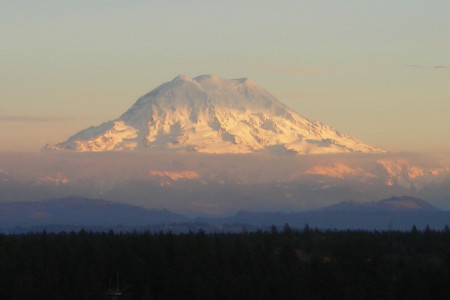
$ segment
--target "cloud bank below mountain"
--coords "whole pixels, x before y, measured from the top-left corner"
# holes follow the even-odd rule
[[[393,196],[409,195],[421,198],[442,209],[450,209],[450,163],[448,159],[412,154],[346,154],[295,156],[259,154],[212,154],[155,152],[151,153],[129,152],[87,153],[58,152],[32,154],[4,153],[0,155],[0,202],[31,201],[74,195],[123,202],[158,209],[166,208],[178,212],[228,214],[244,209],[256,211],[295,211],[318,208],[348,200],[363,201],[372,201]]]

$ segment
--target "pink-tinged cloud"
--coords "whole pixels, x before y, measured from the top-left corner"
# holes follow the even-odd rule
[[[55,176],[47,175],[39,177],[35,183],[37,185],[48,183],[51,183],[59,185],[60,184],[66,184],[69,182],[68,178],[64,177],[60,172],[56,172],[56,174]]]
[[[172,180],[176,181],[180,179],[192,179],[197,178],[200,176],[197,172],[193,171],[188,171],[186,170],[178,172],[164,171],[154,171],[150,170],[149,173],[152,176],[163,177],[167,177],[171,179]]]
[[[360,168],[352,168],[340,163],[331,163],[333,164],[322,166],[324,165],[320,165],[309,168],[304,174],[313,175],[321,175],[336,178],[340,178],[342,179],[350,175],[356,175],[364,177],[374,178],[374,175],[366,172]]]

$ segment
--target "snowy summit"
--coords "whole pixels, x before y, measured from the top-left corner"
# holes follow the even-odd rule
[[[366,144],[354,138],[340,133],[330,127],[319,122],[307,120],[280,102],[267,91],[251,80],[245,78],[227,80],[214,75],[204,75],[192,78],[180,74],[171,81],[163,84],[137,100],[134,105],[117,119],[81,131],[64,142],[54,145],[46,145],[43,150],[99,151],[192,151],[206,153],[249,153],[261,151],[280,153],[314,154],[321,153],[366,152],[383,152],[381,150]]]

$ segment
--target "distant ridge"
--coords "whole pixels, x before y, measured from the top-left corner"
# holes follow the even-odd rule
[[[355,212],[371,212],[380,211],[403,212],[436,212],[441,211],[424,200],[417,198],[406,196],[399,197],[393,197],[374,202],[367,202],[345,201],[317,210],[323,212],[342,211]]]
[[[32,202],[0,203],[0,232],[25,232],[48,229],[57,231],[81,228],[92,228],[96,230],[106,230],[113,228],[147,228],[154,225],[162,229],[183,232],[205,228],[222,231],[241,229],[250,226],[254,228],[269,228],[273,225],[280,226],[288,224],[294,228],[303,228],[307,223],[311,228],[330,229],[399,230],[410,230],[414,224],[420,229],[430,226],[435,229],[441,230],[450,223],[450,211],[441,211],[420,199],[405,196],[386,199],[366,205],[348,201],[322,209],[310,211],[286,213],[282,212],[260,212],[240,211],[233,216],[223,217],[201,217],[193,219],[165,210],[151,210],[135,206],[98,199],[90,199],[79,197],[71,197]],[[372,209],[379,203],[381,208]]]
[[[54,145],[45,145],[43,151],[64,150],[83,152],[116,151],[177,151],[211,153],[251,153],[256,152],[308,154],[358,152],[384,152],[352,137],[340,133],[331,127],[316,121],[311,121],[301,116],[276,99],[274,96],[251,80],[246,78],[234,79],[224,79],[214,75],[203,75],[191,78],[180,74],[169,82],[165,83],[138,99],[134,105],[117,119],[80,131],[64,142]]]
[[[120,224],[124,224],[130,226],[156,224],[179,222],[189,220],[185,217],[171,212],[167,210],[151,210],[136,206],[98,199],[89,199],[81,197],[67,197],[65,198],[53,199],[31,202],[0,203],[0,227],[30,226],[54,224],[65,225],[87,225],[114,226]]]
[[[281,212],[259,212],[241,211],[233,216],[221,218],[202,219],[203,222],[209,222],[222,226],[226,224],[248,224],[252,226],[270,226],[272,225],[281,226],[288,224],[293,227],[302,228],[307,224],[312,228],[345,230],[350,229],[375,230],[410,230],[414,224],[420,229],[424,229],[428,226],[434,229],[441,230],[446,226],[450,224],[450,211],[442,211],[423,200],[416,198],[405,196],[401,197],[393,197],[374,202],[365,203],[352,201],[346,201],[320,209],[309,211],[287,213]]]

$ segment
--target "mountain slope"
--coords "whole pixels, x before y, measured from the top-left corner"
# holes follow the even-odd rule
[[[309,211],[287,213],[283,212],[261,212],[241,211],[232,216],[220,218],[199,218],[198,222],[203,222],[223,226],[226,224],[247,224],[261,227],[274,225],[281,226],[288,224],[293,227],[302,228],[307,224],[312,228],[348,230],[349,229],[380,230],[410,230],[413,225],[416,225],[418,229],[423,229],[429,226],[434,229],[441,230],[449,223],[450,211],[442,211],[423,200],[407,196],[401,197],[393,197],[373,202],[362,202],[346,201],[320,209]]]
[[[30,202],[20,202],[0,203],[0,227],[31,226],[47,224],[74,225],[105,225],[112,226],[120,224],[133,225],[142,225],[178,222],[187,221],[186,217],[171,212],[167,210],[151,210],[132,205],[97,199],[90,199],[79,197],[68,197],[64,198]]]
[[[249,79],[238,79],[226,80],[214,75],[202,75],[193,79],[180,75],[143,96],[126,112],[117,119],[81,131],[64,142],[54,145],[46,145],[44,150],[98,151],[149,150],[193,151],[205,153],[249,153],[257,151],[266,151],[279,153],[286,152],[302,154],[313,153],[368,152],[381,152],[381,150],[365,144],[357,139],[341,134],[332,128],[319,122],[308,120],[290,109],[265,90]]]
[[[393,197],[374,202],[364,202],[346,201],[335,204],[318,210],[318,211],[323,212],[336,212],[340,211],[353,212],[381,212],[379,211],[388,212],[436,212],[441,211],[424,200],[412,197],[406,196],[400,197]]]

